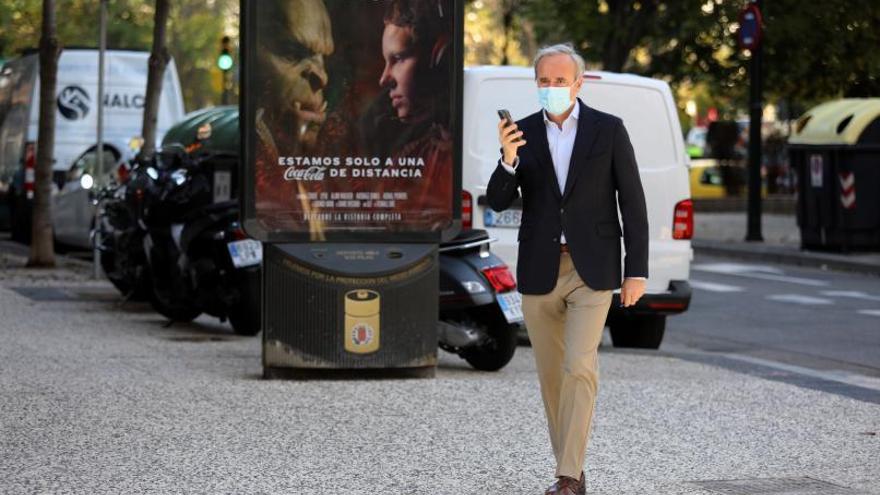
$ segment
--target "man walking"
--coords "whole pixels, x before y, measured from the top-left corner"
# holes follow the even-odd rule
[[[533,349],[555,459],[557,481],[544,493],[556,495],[585,494],[583,465],[598,387],[598,349],[614,289],[621,288],[621,305],[632,306],[643,295],[648,271],[648,231],[646,205],[632,146],[621,119],[586,106],[577,96],[583,83],[584,61],[569,45],[556,45],[539,50],[534,63],[541,110],[515,123],[502,120],[498,125],[503,154],[488,184],[487,197],[490,207],[498,212],[508,208],[521,192],[523,209],[520,230],[517,274],[519,290],[523,295],[523,314]],[[626,255],[621,274],[621,234],[624,240]],[[618,219],[618,206],[623,220],[623,230]]]

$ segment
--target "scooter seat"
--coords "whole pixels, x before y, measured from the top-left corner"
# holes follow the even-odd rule
[[[489,238],[487,231],[480,229],[467,229],[461,231],[458,236],[447,242],[441,244],[441,247],[451,247],[475,242],[488,240]]]

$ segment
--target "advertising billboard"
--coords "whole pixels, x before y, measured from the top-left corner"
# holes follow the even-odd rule
[[[390,242],[434,242],[454,236],[460,227],[462,18],[462,0],[244,0],[243,9],[242,131],[244,166],[243,218],[248,234],[267,242],[375,241]]]

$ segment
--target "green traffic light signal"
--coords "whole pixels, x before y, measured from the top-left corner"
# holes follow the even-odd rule
[[[217,60],[217,65],[219,69],[223,71],[227,71],[231,69],[233,65],[233,58],[229,53],[225,52],[221,53]]]
[[[233,59],[230,53],[230,43],[231,41],[229,36],[224,36],[221,40],[221,52],[217,60],[217,65],[219,69],[225,72],[231,69],[234,63]]]

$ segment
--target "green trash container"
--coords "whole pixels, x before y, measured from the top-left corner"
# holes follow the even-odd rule
[[[802,248],[833,251],[853,251],[880,250],[880,98],[852,98],[827,102],[811,109],[798,120],[789,141],[789,159],[798,179],[797,221],[800,229]]]

